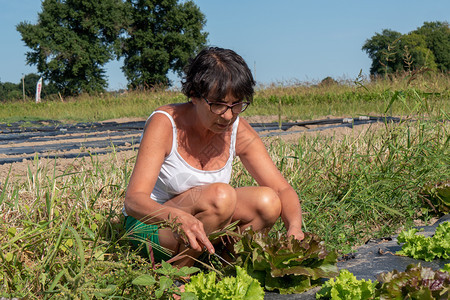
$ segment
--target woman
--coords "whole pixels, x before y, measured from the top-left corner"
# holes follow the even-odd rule
[[[156,260],[168,260],[170,256],[159,249],[169,249],[172,255],[185,251],[186,257],[176,262],[180,265],[193,264],[191,257],[197,257],[205,249],[212,254],[215,250],[207,235],[237,220],[242,230],[250,226],[255,230],[271,228],[281,214],[289,235],[301,240],[304,236],[301,227],[301,209],[297,194],[283,177],[270,158],[260,138],[248,123],[238,117],[252,101],[255,83],[248,67],[243,59],[232,50],[212,47],[203,50],[190,62],[182,86],[182,91],[191,100],[187,103],[168,105],[158,108],[147,120],[133,172],[127,190],[124,207],[127,228],[133,235],[145,240],[151,239]],[[229,183],[234,155],[238,156],[243,164],[259,185],[250,187],[231,187]],[[180,231],[167,228],[157,230],[157,225],[147,225],[174,219]]]

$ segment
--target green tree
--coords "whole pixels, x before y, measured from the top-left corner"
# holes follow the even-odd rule
[[[438,69],[444,72],[450,71],[450,28],[448,22],[425,22],[423,26],[422,26],[413,32],[424,37],[428,49],[429,49],[433,52]]]
[[[42,0],[42,11],[38,16],[38,22],[34,24],[23,22],[17,25],[17,29],[20,33],[25,44],[32,50],[25,55],[28,65],[36,65],[39,72],[59,89],[63,95],[74,95],[84,92],[94,92],[103,91],[106,85],[104,65],[119,54],[118,51],[117,38],[123,25],[124,17],[123,0]]]
[[[432,51],[427,48],[427,44],[424,36],[413,32],[406,35],[403,35],[399,43],[401,52],[403,57],[403,69],[409,71],[416,69],[421,69],[425,68],[429,70],[437,70],[437,66],[435,61],[435,57]]]
[[[370,71],[371,75],[378,75],[392,73],[403,69],[402,58],[402,53],[399,44],[400,39],[403,35],[401,33],[388,29],[384,29],[381,33],[377,33],[370,39],[365,42],[362,48],[369,56],[372,60]]]
[[[191,0],[180,3],[175,0],[126,0],[127,5],[132,21],[127,30],[127,35],[123,44],[124,67],[122,68],[131,88],[146,88],[161,85],[170,86],[170,82],[167,75],[170,70],[180,74],[189,58],[206,44],[207,33],[202,32],[206,19],[197,6]]]
[[[9,82],[0,83],[0,101],[17,100],[22,99],[22,94],[21,85],[16,84]]]
[[[372,61],[370,72],[373,75],[393,73],[405,70],[422,69],[440,70],[447,73],[450,69],[450,30],[448,22],[425,22],[424,25],[416,30],[404,35],[395,31],[384,29],[381,33],[377,33],[371,38],[366,41],[361,49],[367,52]]]

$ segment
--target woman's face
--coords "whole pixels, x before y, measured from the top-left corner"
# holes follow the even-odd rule
[[[224,99],[215,99],[211,97],[207,97],[195,98],[195,102],[193,101],[196,106],[198,113],[198,117],[204,127],[215,133],[221,133],[227,131],[234,122],[239,114],[240,113],[234,113],[231,107],[227,107],[226,105],[231,106],[240,103],[243,101],[235,98],[230,92]],[[238,110],[236,107],[234,110]]]

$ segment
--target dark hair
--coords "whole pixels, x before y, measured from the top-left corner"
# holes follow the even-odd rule
[[[194,58],[190,62],[185,71],[185,76],[182,82],[182,91],[188,98],[193,97],[205,97],[209,96],[215,100],[222,100],[229,92],[238,99],[249,101],[253,101],[254,88],[255,82],[249,68],[243,58],[232,50],[215,47],[209,47],[204,49]]]

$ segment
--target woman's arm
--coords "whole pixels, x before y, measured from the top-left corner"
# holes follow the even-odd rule
[[[281,216],[286,226],[289,235],[293,235],[298,239],[303,239],[304,235],[301,228],[302,222],[302,212],[298,196],[295,191],[282,175],[270,157],[263,143],[258,135],[245,120],[240,119],[236,147],[236,151],[245,167],[257,182],[262,186],[266,186],[272,188],[278,195],[281,201],[282,209]]]
[[[167,156],[170,151],[172,143],[172,126],[170,121],[164,114],[154,114],[148,121],[145,127],[143,136],[140,145],[134,168],[128,185],[124,204],[126,213],[131,216],[139,220],[149,220],[145,223],[151,223],[166,220],[170,211],[165,211],[163,206],[152,200],[151,201],[150,196],[155,184],[165,157]]]
[[[214,248],[208,239],[203,228],[203,224],[196,218],[192,215],[176,207],[160,204],[150,198],[151,193],[154,187],[164,160],[166,156],[170,153],[172,145],[172,125],[169,119],[164,114],[154,114],[147,123],[144,132],[137,156],[136,161],[128,186],[125,198],[124,206],[127,214],[137,219],[149,224],[176,218],[177,222],[181,224],[181,228],[186,234],[187,239],[182,242],[189,243],[193,249],[201,251],[205,245],[211,254],[214,252]]]

